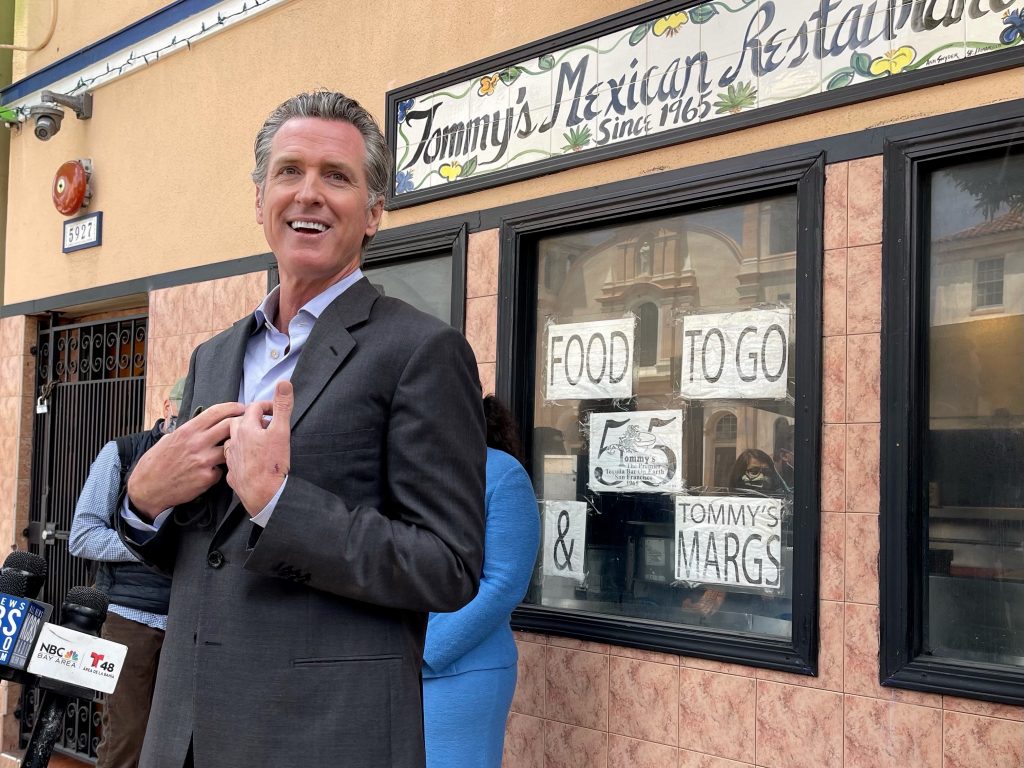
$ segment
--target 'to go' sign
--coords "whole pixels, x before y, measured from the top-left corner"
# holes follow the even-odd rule
[[[546,395],[548,400],[565,399],[586,399],[627,398],[632,396],[633,380],[632,376],[635,318],[629,318],[547,326],[547,366]]]
[[[787,393],[789,334],[791,314],[790,310],[749,310],[733,313],[695,315],[684,317],[680,394],[689,399],[741,398],[746,399],[784,399]]]

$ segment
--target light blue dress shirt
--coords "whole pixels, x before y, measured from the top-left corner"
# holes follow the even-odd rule
[[[76,505],[68,541],[69,551],[73,556],[108,562],[138,562],[137,558],[125,546],[112,526],[111,512],[116,506],[121,484],[120,459],[116,441],[110,441],[102,448],[93,463]],[[166,631],[167,615],[153,613],[111,603],[108,610],[128,620]]]
[[[272,320],[277,314],[280,297],[280,285],[274,288],[254,312],[256,327],[247,344],[243,365],[243,372],[238,401],[246,405],[259,400],[272,401],[277,382],[291,379],[303,347],[322,312],[351,286],[364,276],[358,267],[354,272],[334,284],[302,306],[290,322],[287,334],[275,327]],[[141,532],[156,532],[173,510],[165,510],[156,517],[151,525],[138,517],[128,508],[127,497],[121,513],[129,526]],[[287,483],[286,477],[276,494],[262,511],[252,518],[252,522],[263,527],[267,524]]]

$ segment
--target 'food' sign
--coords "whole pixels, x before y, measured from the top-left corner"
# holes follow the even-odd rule
[[[548,400],[569,399],[603,399],[630,398],[633,393],[633,378],[632,374],[635,318],[629,318],[547,326],[547,372],[546,391]]]

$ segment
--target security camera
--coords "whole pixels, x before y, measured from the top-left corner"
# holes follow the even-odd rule
[[[63,109],[44,105],[36,105],[29,110],[29,117],[35,121],[34,134],[40,141],[46,141],[53,137],[60,129],[61,122],[64,116]]]

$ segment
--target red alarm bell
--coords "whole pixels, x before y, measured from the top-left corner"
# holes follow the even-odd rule
[[[91,174],[91,162],[87,160],[76,160],[63,163],[58,169],[55,175],[52,186],[52,200],[57,210],[66,216],[72,215],[79,211],[82,207],[88,205],[91,194],[90,178]]]

